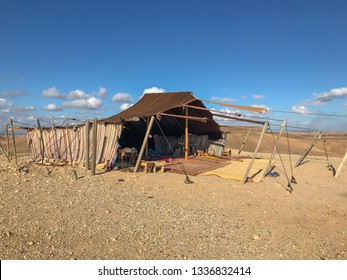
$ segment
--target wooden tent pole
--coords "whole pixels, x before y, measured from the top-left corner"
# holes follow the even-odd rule
[[[249,129],[245,138],[239,150],[238,154],[239,156],[246,142],[251,131],[251,129]]]
[[[44,162],[44,150],[45,150],[43,137],[43,133],[40,123],[39,119],[37,119],[38,128],[40,132],[40,149],[41,155],[42,165]]]
[[[56,134],[55,127],[54,117],[52,117],[52,133],[53,145],[54,155],[56,159],[56,160],[60,159],[60,154],[58,150],[58,145],[57,138]]]
[[[248,176],[253,165],[258,151],[265,134],[266,131],[270,123],[266,122],[263,127],[263,129],[260,136],[259,140],[253,155],[252,158],[252,159],[249,165],[242,181],[243,185],[244,184],[247,182]]]
[[[185,107],[185,113],[186,117],[185,122],[185,148],[184,150],[185,160],[188,160],[189,148],[189,134],[188,136],[189,132],[188,125],[189,125],[188,120],[188,107]]]
[[[89,150],[90,146],[89,131],[89,120],[87,120],[84,127],[85,129],[85,149],[84,153],[85,161],[85,169],[88,170],[89,170],[90,166],[89,165]]]
[[[264,179],[266,175],[269,171],[270,167],[275,155],[275,153],[278,148],[279,142],[281,138],[282,133],[286,125],[286,121],[284,120],[281,125],[281,127],[279,133],[275,142],[275,145],[272,153],[269,160],[268,164],[265,169],[265,172],[263,174],[262,179]]]
[[[16,145],[14,131],[13,123],[13,119],[11,117],[10,122],[10,124],[12,136],[13,144],[14,148],[15,162],[18,167],[18,163],[17,154]]]
[[[343,159],[338,168],[335,175],[335,178],[337,178],[340,172],[341,171],[344,164],[347,159],[347,149]]]
[[[9,126],[10,125],[6,124],[6,133],[7,147],[8,161],[10,162],[11,157],[10,154],[10,149],[9,138],[8,129],[9,131]]]
[[[240,117],[235,117],[219,114],[212,113],[213,117],[214,116],[230,119],[243,122],[247,122],[257,124],[264,125],[265,122],[257,121],[249,119],[239,118]]]
[[[93,119],[92,132],[92,152],[91,169],[91,174],[92,176],[96,174],[96,161],[97,143],[97,119],[95,118]]]
[[[311,143],[310,144],[299,159],[298,160],[294,167],[295,167],[295,168],[299,166],[306,157],[313,147],[317,139],[318,141],[322,136],[322,132],[320,131],[318,131],[316,135],[314,137]]]
[[[137,173],[139,168],[146,145],[148,141],[148,138],[152,128],[154,121],[155,116],[151,116],[144,139],[139,153],[134,170],[134,173]]]
[[[161,116],[167,116],[176,118],[180,118],[194,120],[194,121],[207,122],[208,120],[208,118],[204,117],[197,117],[182,115],[178,115],[163,113],[159,113],[156,115]]]
[[[148,141],[146,142],[145,153],[145,157],[148,157]],[[148,128],[149,122],[149,118],[147,115],[147,130]]]
[[[73,162],[72,153],[71,144],[70,133],[68,125],[68,119],[66,119],[66,133],[68,142],[68,146],[67,146],[69,153],[70,158],[70,162],[71,166],[73,166]]]
[[[265,108],[254,107],[246,106],[236,105],[225,103],[217,102],[209,100],[200,100],[200,101],[208,103],[210,103],[218,105],[226,106],[238,109],[261,113],[267,111]]]

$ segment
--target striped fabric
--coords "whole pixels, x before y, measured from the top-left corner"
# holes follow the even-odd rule
[[[27,139],[32,155],[35,160],[39,160],[42,158],[41,151],[44,150],[44,159],[54,159],[68,162],[79,165],[85,163],[85,149],[89,148],[89,161],[92,157],[91,150],[92,131],[89,127],[89,147],[86,143],[85,138],[87,128],[84,124],[80,126],[57,127],[43,128],[42,127],[43,149],[42,148],[41,133],[37,128],[27,130]],[[107,123],[97,123],[97,143],[96,164],[105,163],[108,161],[111,168],[117,157],[118,141],[121,135],[122,125],[119,125]]]

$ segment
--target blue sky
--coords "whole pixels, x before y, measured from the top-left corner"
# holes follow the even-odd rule
[[[327,130],[347,130],[347,117],[326,117],[317,114],[347,115],[347,1],[342,0],[314,1],[271,1],[195,0],[119,1],[115,0],[77,1],[0,0],[0,125],[7,123],[10,116],[16,121],[31,124],[38,117],[47,119],[73,117],[84,119],[110,116],[137,102],[145,91],[192,91],[196,97],[242,105],[265,106],[270,110],[264,117],[288,120],[289,125]],[[231,110],[206,103],[207,107],[226,111]],[[281,113],[277,111],[288,111],[293,113]],[[246,116],[248,112],[240,112]]]

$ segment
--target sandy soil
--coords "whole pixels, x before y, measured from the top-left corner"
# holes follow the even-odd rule
[[[93,177],[83,169],[77,169],[77,181],[71,167],[50,167],[31,164],[28,169],[18,172],[14,162],[8,163],[0,151],[0,192],[2,198],[0,204],[0,259],[316,259],[347,259],[347,164],[343,169],[338,178],[334,178],[327,166],[325,156],[308,156],[307,162],[293,171],[298,184],[292,184],[294,191],[290,194],[285,188],[287,182],[283,173],[277,179],[268,177],[262,183],[248,183],[244,185],[237,181],[227,180],[213,176],[191,176],[192,184],[184,184],[185,176],[171,173],[137,174],[116,171],[99,174]],[[335,169],[341,163],[341,157],[329,158]],[[19,162],[22,167],[28,160],[28,156],[20,156]],[[282,156],[286,166],[290,173],[288,156]],[[282,168],[277,156],[278,168]],[[294,156],[294,162],[299,156]]]

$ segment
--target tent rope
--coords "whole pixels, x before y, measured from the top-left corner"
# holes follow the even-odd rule
[[[286,134],[288,150],[290,164],[291,172],[291,177],[290,182],[293,183],[297,184],[297,182],[294,176],[292,161],[290,146],[289,139],[289,135],[287,126],[287,122],[285,126],[286,130]]]
[[[187,184],[189,184],[193,183],[188,176],[187,172],[183,164],[179,159],[172,147],[167,138],[158,121],[156,117],[155,119],[156,123],[158,126],[162,134],[168,145],[176,160],[184,173],[186,177],[184,182]]]
[[[276,149],[280,159],[284,172],[285,176],[286,176],[287,182],[288,183],[286,189],[288,191],[291,193],[292,193],[293,189],[291,185],[291,182],[288,176],[283,160],[277,144],[275,140],[275,138],[272,130],[270,126],[269,125],[269,129],[271,133],[274,143]]]
[[[326,145],[325,145],[327,142],[324,134],[323,133],[322,141],[324,149],[327,162],[327,166],[329,170],[334,170],[333,166],[330,164],[327,150]]]

